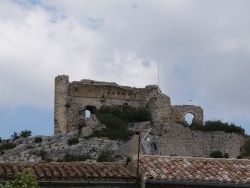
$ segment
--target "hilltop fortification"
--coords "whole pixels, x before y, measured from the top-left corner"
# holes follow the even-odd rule
[[[86,111],[89,111],[93,116],[94,112],[94,109],[100,109],[103,105],[108,106],[121,105],[135,107],[144,107],[148,109],[151,114],[153,122],[159,125],[165,123],[184,122],[186,113],[190,113],[194,115],[194,121],[200,124],[203,124],[203,110],[200,106],[186,105],[176,105],[172,106],[169,96],[162,94],[157,85],[149,85],[144,88],[138,88],[125,86],[121,86],[112,82],[102,82],[91,80],[85,80],[69,82],[69,77],[65,75],[55,77],[55,123],[54,134],[71,132],[77,130],[77,126],[83,121],[86,120]]]
[[[185,114],[190,113],[194,115],[193,122],[203,125],[203,110],[200,106],[188,105],[171,105],[170,97],[162,93],[159,89],[157,85],[149,85],[144,88],[138,88],[125,86],[121,86],[113,82],[103,82],[91,80],[85,80],[69,82],[69,78],[66,74],[55,77],[55,90],[54,117],[55,121],[54,126],[54,134],[74,132],[78,130],[80,125],[85,124],[84,131],[85,135],[91,134],[92,129],[98,128],[98,121],[95,115],[96,110],[98,110],[103,106],[116,106],[145,107],[150,113],[152,118],[152,122],[142,126],[141,130],[143,135],[151,128],[150,137],[151,135],[151,147],[153,144],[155,148],[151,148],[151,153],[163,155],[199,156],[207,157],[213,151],[219,150],[224,153],[228,153],[230,157],[236,157],[239,153],[241,145],[244,143],[244,137],[237,134],[230,134],[222,132],[208,132],[192,131],[188,128],[177,123],[185,121]],[[90,117],[85,116],[88,111],[90,113]]]

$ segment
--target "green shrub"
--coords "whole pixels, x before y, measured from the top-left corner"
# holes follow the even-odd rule
[[[115,161],[115,157],[113,156],[113,152],[109,151],[102,151],[99,155],[97,159],[97,162],[114,162]]]
[[[242,156],[241,154],[237,156],[237,159],[243,159],[243,154]]]
[[[43,149],[39,151],[38,151],[37,155],[41,157],[41,160],[46,161],[48,157],[47,158],[48,153]]]
[[[136,122],[147,121],[151,120],[151,117],[149,111],[145,108],[135,108],[128,106],[117,105],[112,107],[108,106],[102,106],[100,110],[95,111],[96,116],[100,122],[106,126],[106,129],[96,131],[91,135],[87,138],[92,137],[106,137],[112,140],[122,140],[126,141],[130,139],[131,134],[127,126],[129,121],[130,122]]]
[[[22,131],[21,130],[20,137],[25,138],[32,136],[32,132],[29,130],[24,129],[26,130]]]
[[[92,158],[88,155],[78,155],[70,154],[66,154],[64,157],[63,161],[67,162],[82,161],[86,161],[84,160],[89,159]]]
[[[31,145],[29,145],[25,148],[28,149],[33,149],[35,147]]]
[[[21,132],[21,133],[14,132],[12,136],[11,134],[11,139],[14,141],[20,138],[26,138],[31,136],[32,134],[33,133],[29,130],[24,129],[26,130],[22,131]]]
[[[20,138],[21,138],[20,134],[16,132],[14,132],[12,136],[11,134],[11,139],[14,141]]]
[[[68,145],[71,146],[69,145],[74,145],[79,143],[79,138],[76,137],[68,139]]]
[[[0,188],[22,188],[20,187],[27,188],[37,188],[39,187],[37,182],[36,181],[35,177],[31,175],[30,169],[25,169],[22,173],[18,173],[17,177],[16,178],[11,184],[8,181],[4,186],[0,184]]]
[[[16,144],[12,142],[7,141],[3,143],[0,145],[0,151],[3,150],[7,150],[12,149],[16,147]]]
[[[35,143],[41,143],[43,141],[42,137],[35,137]]]
[[[108,114],[108,113],[112,114],[117,117],[126,122],[136,122],[149,121],[151,120],[151,116],[149,112],[146,108],[140,107],[137,108],[128,106],[117,105],[115,106],[102,106],[100,110],[97,111],[97,115],[102,114]]]
[[[220,151],[214,151],[210,153],[210,157],[215,158],[223,158],[224,157],[222,152]]]
[[[237,126],[232,123],[230,124],[226,122],[226,123],[223,122],[219,120],[215,120],[217,121],[206,121],[204,124],[204,125],[205,126],[193,123],[188,127],[192,130],[205,131],[223,131],[227,133],[235,133],[240,134],[244,136],[245,136],[245,130],[239,126]]]
[[[107,137],[112,140],[123,140],[125,141],[129,139],[130,137],[130,132],[127,127],[127,123],[123,121],[118,117],[110,113],[106,113],[108,114],[100,114],[99,113],[98,118],[106,127],[106,129],[100,130],[95,131],[91,136],[92,137],[96,136],[97,137]]]
[[[247,157],[249,157],[250,155],[250,138],[248,137],[243,145],[240,150],[241,155],[240,153],[240,155],[242,158]]]

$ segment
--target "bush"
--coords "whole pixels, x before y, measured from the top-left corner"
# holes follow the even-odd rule
[[[102,151],[99,155],[97,159],[97,162],[114,162],[115,161],[115,157],[113,157],[113,152],[109,151]]]
[[[75,138],[72,138],[68,139],[68,145],[71,146],[69,145],[74,145],[78,143],[79,143],[79,138],[73,137]]]
[[[7,150],[12,149],[16,147],[16,144],[15,143],[6,141],[7,142],[2,143],[0,146],[0,151],[3,150]]]
[[[108,114],[100,114],[97,116],[100,121],[106,126],[106,129],[100,130],[95,131],[91,136],[92,137],[96,136],[97,137],[107,137],[112,140],[125,140],[123,141],[129,140],[130,136],[130,132],[127,127],[127,123],[123,121],[118,117],[110,113],[106,113]]]
[[[63,161],[67,162],[82,161],[86,161],[84,160],[89,159],[92,158],[88,155],[80,155],[66,154],[64,157]]]
[[[25,148],[28,149],[33,149],[35,147],[31,145],[29,145]]]
[[[26,130],[22,131],[21,130],[20,137],[25,138],[32,136],[32,132],[29,130],[24,129]]]
[[[220,151],[214,151],[210,153],[210,157],[213,158],[223,158],[224,157],[222,152]]]
[[[149,111],[145,108],[135,108],[128,106],[117,105],[112,107],[108,106],[102,106],[101,110],[96,111],[96,115],[100,122],[106,126],[106,129],[102,130],[95,131],[90,137],[107,137],[112,140],[122,140],[126,141],[130,139],[131,134],[130,133],[127,126],[128,122],[136,122],[147,121],[151,120],[151,117]]]
[[[35,137],[35,143],[41,143],[43,141],[42,137]]]
[[[15,132],[14,132],[12,136],[11,134],[11,139],[14,141],[20,138],[21,138],[19,134]]]
[[[126,122],[136,122],[149,121],[151,120],[151,116],[148,110],[145,108],[140,107],[136,108],[128,106],[116,105],[116,106],[109,107],[111,106],[102,106],[100,110],[97,111],[97,115],[100,114],[108,114],[108,113],[112,114],[117,117]]]
[[[227,133],[235,133],[240,134],[244,136],[245,136],[245,130],[239,126],[237,126],[232,123],[230,124],[226,122],[226,123],[223,122],[219,120],[215,120],[217,121],[206,121],[204,124],[204,125],[205,126],[193,123],[188,127],[192,130],[205,131],[223,131]]]
[[[30,137],[32,132],[29,130],[24,129],[26,130],[22,131],[21,132],[21,133],[14,132],[12,136],[11,134],[11,139],[14,141],[20,138],[25,138]]]
[[[248,157],[250,156],[250,138],[247,138],[245,142],[241,148],[240,153],[241,153],[240,156],[241,158]]]
[[[23,187],[28,188],[37,188],[39,187],[37,182],[36,181],[35,177],[31,175],[30,169],[25,169],[22,173],[18,173],[17,177],[16,178],[12,183],[11,185],[8,181],[4,186],[0,184],[0,188],[19,188]]]

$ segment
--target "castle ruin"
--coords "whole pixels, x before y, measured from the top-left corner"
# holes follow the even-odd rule
[[[78,82],[69,82],[69,77],[65,75],[55,77],[55,115],[54,113],[55,121],[54,134],[71,132],[77,129],[77,125],[84,119],[86,110],[90,111],[91,115],[93,113],[93,109],[100,109],[103,105],[107,106],[118,105],[127,105],[133,107],[144,107],[148,109],[151,114],[153,122],[158,124],[178,122],[184,122],[186,113],[190,113],[194,115],[193,121],[203,125],[203,110],[200,106],[186,105],[181,106],[179,105],[172,105],[169,97],[161,93],[157,85],[149,85],[144,88],[138,88],[123,86],[121,86],[115,83],[105,82],[101,82],[90,80],[82,80]]]
[[[170,155],[193,156],[208,156],[211,151],[218,150],[229,153],[229,156],[236,157],[244,140],[242,136],[235,134],[229,134],[222,132],[210,133],[212,132],[206,133],[198,131],[192,131],[188,128],[178,124],[185,121],[185,114],[190,113],[194,115],[193,122],[203,125],[203,110],[200,106],[188,105],[171,105],[170,97],[162,93],[159,89],[157,85],[149,85],[144,88],[138,88],[125,86],[121,86],[112,82],[102,82],[91,80],[85,80],[69,82],[69,77],[66,75],[60,75],[55,78],[55,90],[54,113],[54,134],[65,133],[69,133],[77,130],[79,125],[84,121],[88,121],[89,117],[86,117],[86,111],[90,112],[91,119],[96,119],[94,112],[104,106],[113,106],[118,105],[136,107],[143,107],[149,110],[152,119],[154,130],[154,140],[156,140],[158,149],[158,154]],[[156,134],[156,132],[161,132],[161,134]]]

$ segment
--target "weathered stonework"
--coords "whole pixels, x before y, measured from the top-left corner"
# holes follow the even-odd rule
[[[133,129],[137,127],[143,136],[149,128],[153,128],[150,133],[151,141],[151,154],[166,155],[195,156],[208,157],[211,152],[218,150],[224,153],[228,153],[230,157],[237,157],[244,142],[244,137],[237,134],[230,134],[222,132],[207,132],[193,131],[177,123],[185,122],[185,114],[190,113],[194,115],[193,122],[203,125],[203,110],[200,106],[186,105],[171,105],[170,97],[162,93],[156,85],[149,85],[144,88],[138,88],[122,86],[115,83],[105,82],[101,82],[90,80],[85,80],[70,82],[68,76],[62,75],[55,78],[55,123],[54,134],[77,132],[80,126],[84,125],[81,130],[81,137],[90,135],[95,130],[101,129],[104,125],[99,122],[95,115],[95,110],[100,109],[103,105],[110,106],[121,105],[135,107],[144,107],[148,109],[152,118],[152,122],[134,124]],[[90,117],[85,117],[87,109],[91,113]]]
[[[172,107],[173,121],[176,122],[184,122],[185,120],[185,115],[188,113],[190,113],[194,115],[194,120],[193,118],[194,123],[201,124],[202,126],[203,122],[203,109],[200,107],[195,106],[191,105],[173,105]]]
[[[239,155],[240,151],[240,147],[244,144],[245,138],[241,135],[233,133],[226,133],[221,131],[209,132],[204,132],[191,130],[187,127],[177,124],[169,124],[164,126],[160,129],[156,130],[152,129],[152,143],[155,143],[157,145],[157,149],[151,148],[151,154],[177,156],[184,156],[205,157],[209,157],[210,153],[214,151],[220,151],[224,154],[227,153],[231,158],[235,158]]]
[[[127,105],[133,107],[146,107],[151,114],[153,122],[159,125],[165,123],[177,122],[178,119],[183,120],[183,115],[190,112],[194,114],[198,121],[202,124],[203,122],[203,110],[197,106],[189,106],[189,109],[185,106],[171,106],[170,98],[166,95],[161,93],[157,85],[149,85],[144,88],[138,88],[123,86],[121,86],[115,83],[105,82],[101,82],[90,80],[82,80],[78,82],[69,82],[69,78],[65,75],[55,77],[55,123],[54,132],[55,134],[76,131],[79,125],[84,123],[88,120],[85,116],[86,110],[89,110],[94,117],[94,110],[99,109],[104,105],[108,106],[119,105]]]

